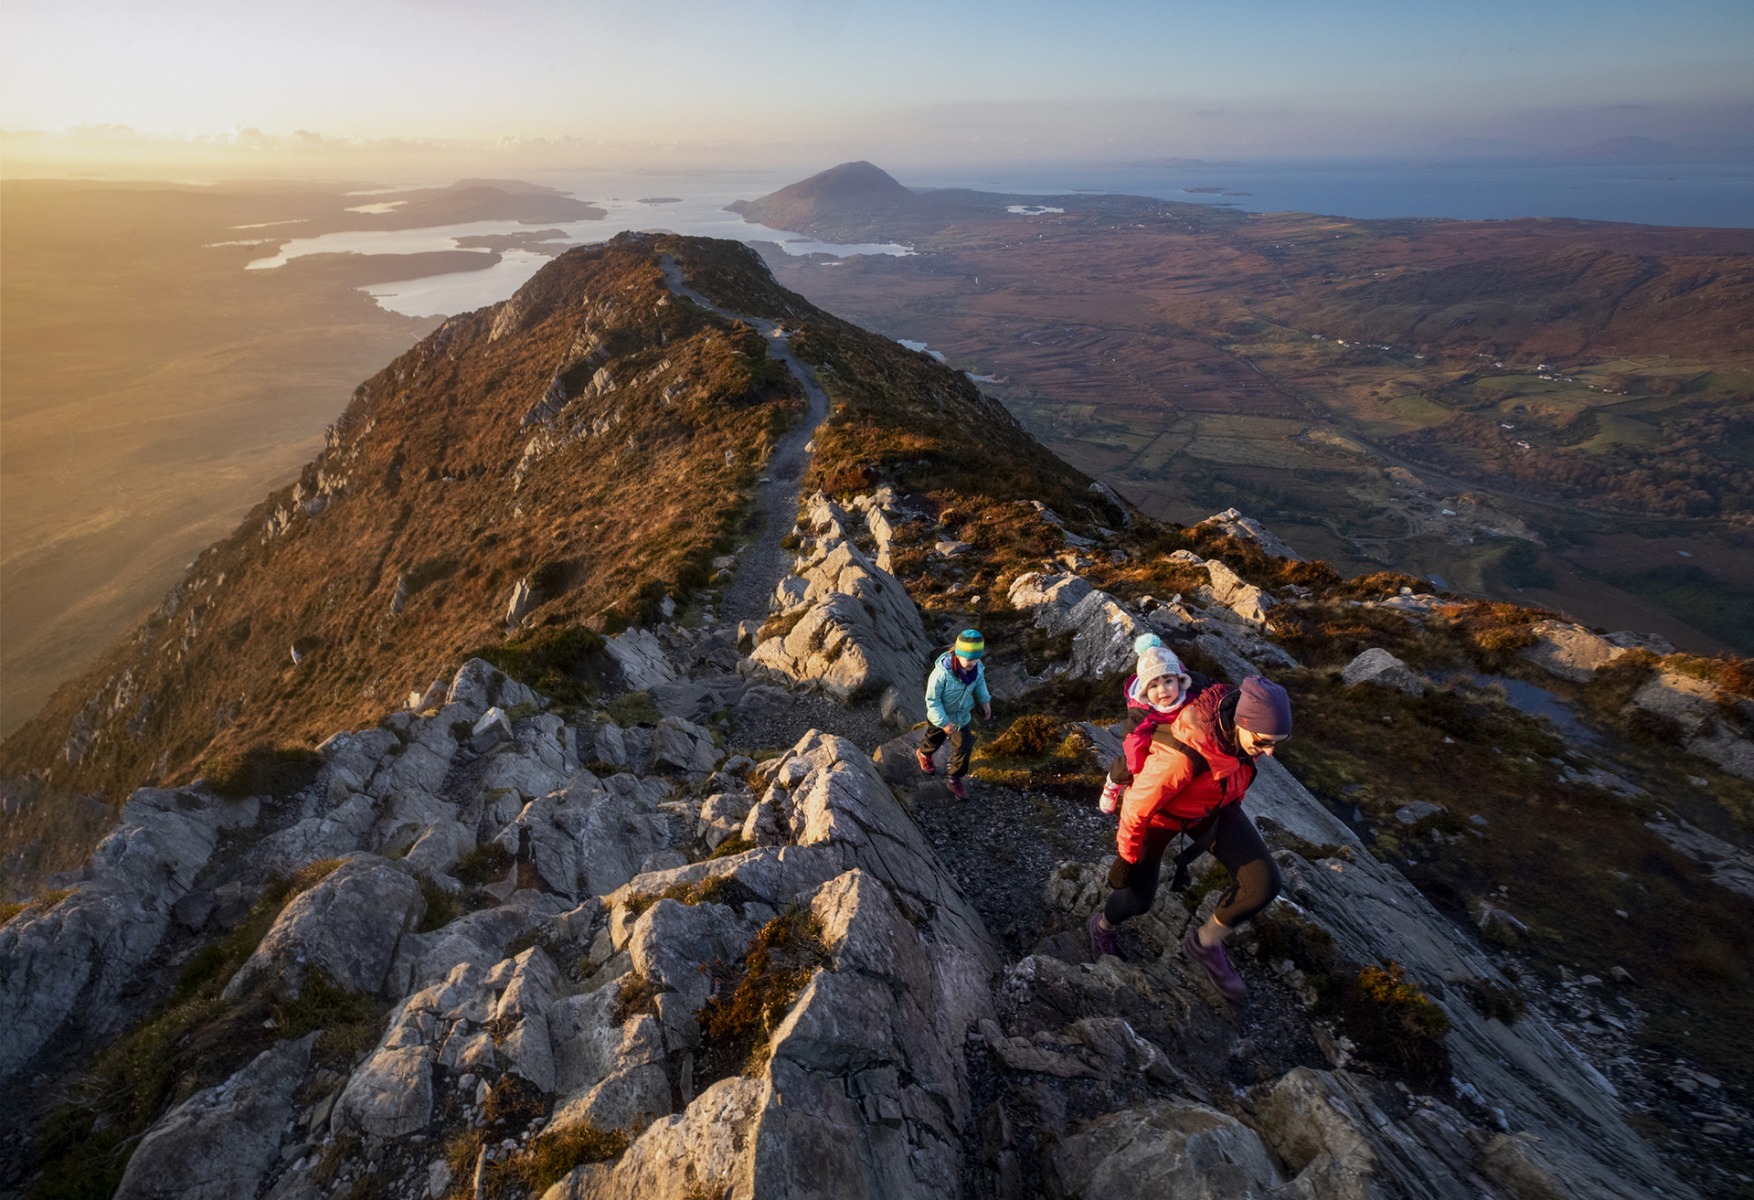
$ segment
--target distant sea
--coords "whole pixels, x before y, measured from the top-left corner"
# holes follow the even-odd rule
[[[1366,219],[1406,217],[1472,219],[1563,217],[1677,226],[1754,227],[1754,164],[1664,164],[1659,166],[1555,165],[1396,165],[1376,164],[1237,164],[1167,168],[1114,166],[893,172],[914,189],[951,187],[1032,196],[1116,193],[1235,208],[1247,212],[1295,211]],[[905,245],[833,245],[748,223],[723,208],[733,200],[757,198],[795,181],[806,173],[750,172],[621,174],[539,173],[527,178],[605,207],[604,220],[553,224],[569,239],[595,243],[630,228],[775,242],[793,254],[908,254]],[[509,250],[489,269],[370,286],[367,290],[387,309],[412,315],[453,314],[506,299],[548,259],[527,250]],[[401,253],[454,248],[456,236],[528,232],[531,227],[503,221],[395,232],[345,233],[288,241],[250,266],[268,270],[291,257],[322,252]]]
[[[1367,219],[1407,217],[1473,220],[1558,217],[1672,226],[1754,228],[1754,163],[1615,165],[1596,163],[1486,164],[1348,163],[1239,164],[1165,168],[1112,166],[928,172],[897,175],[910,188],[949,187],[1032,195],[1054,195],[1090,191],[1143,195],[1165,200],[1229,206],[1251,213],[1293,211]]]

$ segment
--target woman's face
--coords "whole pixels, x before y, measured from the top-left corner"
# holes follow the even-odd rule
[[[968,658],[958,654],[955,659],[958,668],[964,672],[971,670],[978,659]]]
[[[1289,734],[1271,737],[1257,734],[1238,725],[1237,730],[1238,744],[1243,753],[1251,757],[1262,755],[1273,756],[1278,746],[1288,739]]]
[[[1154,705],[1160,708],[1170,707],[1179,697],[1181,688],[1179,678],[1173,675],[1162,675],[1147,684],[1145,691],[1146,698]]]

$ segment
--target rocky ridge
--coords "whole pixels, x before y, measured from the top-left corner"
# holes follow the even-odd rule
[[[379,726],[330,738],[316,780],[292,795],[226,799],[203,787],[139,791],[69,897],[13,918],[0,934],[7,1076],[14,1088],[51,1083],[54,1064],[136,1021],[269,877],[327,872],[287,902],[223,988],[223,1004],[288,1003],[313,987],[373,998],[387,1012],[352,1060],[321,1057],[314,1033],[271,1043],[158,1115],[133,1153],[116,1195],[351,1196],[369,1180],[394,1195],[654,1196],[1160,1194],[1197,1186],[1207,1196],[1675,1196],[1690,1190],[1626,1123],[1622,1098],[1555,1022],[1536,1012],[1510,1023],[1475,1012],[1454,989],[1431,987],[1450,1024],[1448,1086],[1416,1091],[1357,1064],[1343,1039],[1301,1016],[1296,970],[1249,972],[1262,1004],[1303,1031],[1305,1063],[1250,1038],[1253,1015],[1232,1013],[1174,953],[1190,914],[1171,893],[1137,927],[1127,961],[1091,961],[1078,933],[1049,935],[1017,958],[999,951],[976,902],[981,882],[922,829],[973,815],[915,777],[896,781],[894,742],[870,749],[814,729],[763,763],[733,753],[739,726],[770,718],[773,667],[726,651],[736,631],[710,625],[631,631],[617,658],[668,713],[645,725],[552,716],[543,697],[479,660]],[[1395,960],[1424,981],[1504,979],[1477,941],[1445,919],[1276,762],[1249,801],[1289,880],[1284,901],[1359,961]],[[1013,588],[1013,603],[1104,647],[1118,621],[1222,641],[1245,670],[1285,654],[1214,595],[1154,605],[1145,613],[1069,574]],[[849,512],[896,513],[907,501],[889,493],[847,508],[812,499],[799,519],[805,550],[775,596],[819,603],[898,583],[848,540]],[[1074,932],[1101,895],[1101,844],[1040,876],[1040,909]],[[532,1191],[528,1166],[557,1144],[582,1161]],[[832,691],[833,659],[802,659],[796,681]],[[1072,653],[1092,674],[1114,673],[1114,650]],[[1106,762],[1114,735],[1089,725],[1091,754]],[[697,724],[703,705],[730,709],[728,727]],[[761,1014],[737,1028],[737,998]]]
[[[1290,885],[1267,923],[1237,946],[1250,1000],[1229,1006],[1175,952],[1183,930],[1216,904],[1216,891],[1171,892],[1122,932],[1125,958],[1091,961],[1082,923],[1099,899],[1113,828],[1089,803],[982,760],[966,806],[914,769],[908,715],[931,646],[967,612],[1019,637],[996,641],[992,676],[1015,733],[1084,687],[1112,693],[1147,628],[1220,676],[1263,670],[1382,704],[1384,724],[1453,685],[1376,648],[1330,678],[1305,666],[1307,586],[1278,582],[1265,531],[1237,513],[1221,514],[1218,537],[1169,550],[1024,498],[953,510],[890,486],[810,497],[800,508],[788,576],[779,547],[797,497],[777,478],[751,541],[713,564],[717,586],[606,641],[595,700],[565,705],[480,659],[408,695],[407,706],[319,745],[310,775],[246,796],[208,782],[139,790],[86,868],[0,926],[0,1086],[25,1122],[1,1144],[0,1189],[65,1181],[123,1196],[1080,1196],[1674,1196],[1736,1189],[1753,1127],[1738,1089],[1693,1062],[1651,1062],[1633,1035],[1643,1020],[1630,979],[1566,976],[1550,990],[1508,972],[1516,899],[1440,913],[1397,865],[1417,845],[1467,837],[1472,824],[1408,794],[1385,832],[1270,762],[1250,803]],[[1706,772],[1741,761],[1734,707],[1677,658],[1625,675],[1658,650],[1618,634],[1596,655],[1589,630],[1544,630],[1496,642],[1554,678],[1624,688],[1627,708],[1660,717]],[[1405,970],[1424,1013],[1442,1013],[1442,1053],[1396,1065],[1322,1004],[1321,987],[1342,961]],[[1467,603],[1396,584],[1354,587],[1336,611],[1404,639],[1477,618]],[[1668,813],[1657,835],[1703,860],[1728,895],[1746,873],[1737,848]],[[1112,728],[1076,720],[1041,769],[1099,771],[1113,751]],[[1618,766],[1578,753],[1534,769],[1616,779]],[[743,595],[773,598],[762,623],[743,610]],[[648,265],[687,300],[661,257]],[[1663,699],[1686,694],[1693,725]],[[1028,552],[996,561],[996,540]],[[1103,520],[1131,515],[1102,497]]]

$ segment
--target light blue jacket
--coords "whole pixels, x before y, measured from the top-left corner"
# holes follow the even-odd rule
[[[946,652],[939,657],[927,681],[925,694],[928,722],[940,727],[950,724],[965,726],[969,724],[977,703],[985,705],[990,703],[990,693],[985,679],[984,662],[977,660],[975,678],[972,683],[965,684],[956,678],[951,662],[954,653]]]

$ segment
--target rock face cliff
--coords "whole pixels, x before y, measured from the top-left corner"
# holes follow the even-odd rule
[[[1740,795],[1736,676],[1643,648],[1603,653],[1580,632],[1386,580],[1341,582],[1234,512],[1193,530],[1111,529],[1133,515],[1057,475],[1032,498],[1025,477],[956,496],[882,485],[799,495],[797,478],[772,479],[754,524],[696,592],[537,680],[477,658],[452,669],[436,643],[374,718],[327,731],[300,771],[253,789],[210,780],[135,790],[89,864],[0,925],[0,1086],[19,1123],[0,1147],[0,1189],[141,1197],[1031,1197],[1637,1197],[1732,1193],[1752,1135],[1739,1064],[1650,1051],[1669,996],[1638,958],[1624,976],[1571,973],[1597,953],[1590,913],[1556,936],[1534,872],[1478,882],[1531,796],[1544,801],[1536,847],[1552,855],[1574,811],[1677,878],[1695,855],[1706,898],[1665,892],[1650,901],[1749,914],[1741,850],[1694,827],[1678,793],[1659,830],[1641,824],[1652,775],[1682,765],[1728,803]],[[1233,947],[1250,995],[1228,1004],[1176,949],[1225,889],[1209,857],[1122,932],[1122,957],[1093,958],[1083,924],[1103,899],[1115,828],[1093,807],[1098,777],[1116,751],[1119,683],[1145,630],[1215,677],[1273,674],[1295,694],[1300,755],[1269,762],[1246,802],[1286,879],[1285,895]],[[999,728],[982,730],[970,802],[917,773],[913,715],[928,655],[948,631],[978,621],[988,632]],[[1435,667],[1468,646],[1641,727],[1673,691],[1714,697],[1713,727],[1672,717],[1671,759],[1565,749],[1490,689]],[[610,251],[650,258],[665,317],[706,337],[747,303],[699,248],[676,242]],[[826,352],[812,366],[832,402],[812,477],[853,478],[844,423],[872,419],[843,344]],[[1614,883],[1608,857],[1561,883],[1586,899]],[[682,315],[668,266],[723,311]],[[1701,1041],[1735,1014],[1698,994]],[[1629,929],[1706,909],[1602,916]],[[959,391],[943,380],[915,396],[954,406]],[[1465,774],[1468,787],[1441,792],[1435,774]],[[571,382],[552,430],[570,429]]]

